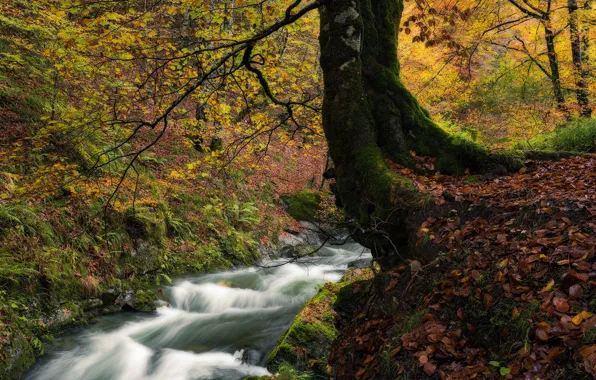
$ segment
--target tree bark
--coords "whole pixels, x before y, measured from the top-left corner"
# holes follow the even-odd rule
[[[589,97],[587,81],[587,74],[583,67],[582,41],[577,12],[579,8],[576,0],[568,0],[568,6],[572,60],[574,65],[576,82],[576,89],[575,89],[578,105],[580,108],[580,114],[584,117],[590,117],[592,112],[589,101]]]
[[[558,57],[555,46],[555,40],[556,36],[551,28],[549,19],[542,20],[545,32],[545,38],[547,50],[547,54],[551,71],[551,78],[555,99],[560,109],[566,110],[565,99],[562,89]]]
[[[582,61],[585,66],[589,68],[590,57],[588,53],[590,47],[590,43],[589,34],[590,27],[589,23],[585,22],[581,31],[582,39]],[[592,10],[593,4],[596,2],[593,0],[586,0],[583,6],[583,12],[587,12]],[[590,76],[589,72],[587,76]]]
[[[548,76],[552,83],[553,87],[554,97],[560,110],[564,112],[569,118],[569,113],[565,104],[565,97],[562,88],[558,57],[556,53],[555,43],[556,35],[552,28],[551,20],[553,0],[546,0],[546,9],[540,9],[526,0],[522,2],[515,0],[507,0],[511,5],[525,15],[538,21],[542,24],[545,32],[545,39],[550,69],[550,74],[541,67],[541,70]]]
[[[403,0],[335,0],[321,8],[321,64],[324,76],[323,126],[329,146],[329,153],[335,165],[336,179],[336,193],[348,214],[356,218],[362,228],[359,241],[373,250],[373,254],[381,266],[388,267],[410,254],[408,247],[409,234],[407,224],[408,218],[430,202],[430,197],[420,192],[409,179],[390,171],[385,158],[407,166],[414,166],[411,150],[418,155],[436,156],[435,170],[462,174],[465,170],[482,171],[493,165],[500,164],[510,167],[519,167],[521,160],[491,156],[486,149],[478,145],[450,135],[438,127],[400,80],[397,50],[397,34],[403,9]]]

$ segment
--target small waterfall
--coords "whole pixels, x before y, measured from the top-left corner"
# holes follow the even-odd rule
[[[349,266],[366,264],[371,258],[370,253],[355,242],[339,246],[326,246],[317,252],[318,256],[309,258],[307,263],[292,263],[279,266],[284,260],[273,260],[262,265],[272,267],[268,269],[251,268],[183,278],[164,288],[164,304],[153,314],[123,313],[102,317],[94,324],[59,338],[54,345],[48,348],[49,354],[26,376],[26,380],[156,380],[241,379],[247,376],[268,376],[265,364],[267,356],[307,299],[314,295],[318,286],[328,281],[337,282]]]

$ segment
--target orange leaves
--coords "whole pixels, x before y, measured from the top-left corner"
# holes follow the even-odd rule
[[[596,200],[596,193],[587,189],[596,188],[594,173],[579,168],[595,165],[595,158],[575,158],[563,163],[539,163],[537,169],[493,181],[467,185],[447,177],[417,177],[416,181],[432,191],[438,199],[449,193],[457,201],[466,200],[482,211],[482,218],[463,214],[467,219],[459,220],[455,211],[448,216],[428,218],[418,230],[418,238],[432,235],[434,244],[444,244],[453,258],[465,256],[465,265],[449,271],[450,281],[443,280],[425,300],[427,307],[440,312],[456,297],[468,303],[480,301],[489,307],[498,299],[511,299],[518,303],[509,312],[511,324],[531,323],[534,343],[518,355],[516,361],[510,366],[511,374],[529,373],[546,374],[554,364],[553,360],[566,348],[576,347],[587,330],[596,323],[596,318],[585,307],[587,288],[595,285],[590,279],[596,275],[596,265],[592,265],[596,252],[594,219],[586,216],[586,212]],[[446,339],[445,332],[424,330],[420,328],[402,337],[404,348],[417,351],[420,364],[433,363],[433,356],[425,351],[430,347],[436,352],[439,346],[452,347]],[[482,333],[466,319],[470,315],[459,308],[452,323],[463,323],[470,334]],[[555,267],[566,271],[559,278],[550,276]],[[569,198],[571,202],[581,199],[581,205],[566,206]],[[520,204],[531,209],[522,215],[519,210]],[[446,371],[448,367],[443,364],[437,371]],[[570,175],[575,187],[568,187]],[[539,305],[539,310],[532,309],[531,304]],[[555,317],[559,323],[546,322]],[[545,221],[540,224],[535,221],[541,218]]]
[[[393,279],[392,279],[388,286],[385,289],[386,292],[391,291],[397,284],[399,279],[395,278]]]
[[[427,339],[432,342],[440,342],[443,337],[446,330],[446,325],[440,322],[436,321],[430,321],[424,324],[424,329],[427,334]]]
[[[353,374],[351,375],[359,379],[368,379],[373,378],[378,371],[380,358],[379,357],[382,352],[390,355],[383,360],[390,360],[401,352],[401,345],[391,349],[391,339],[387,339],[383,334],[391,325],[392,320],[388,319],[380,319],[366,320],[364,314],[360,314],[354,318],[358,322],[355,329],[349,333],[351,341],[354,345],[353,349],[362,359],[355,362],[344,355],[339,354],[337,351],[333,353],[336,361],[340,366],[338,369],[338,375],[345,374],[346,367],[354,365]],[[340,346],[339,349],[344,348]]]
[[[561,297],[555,297],[552,302],[555,308],[555,310],[561,313],[567,313],[570,309],[569,303],[568,302],[565,298]]]
[[[434,374],[438,369],[438,360],[453,359],[465,359],[468,364],[472,364],[476,360],[476,356],[467,356],[462,350],[466,345],[466,340],[462,338],[462,330],[459,328],[448,328],[447,324],[434,319],[433,314],[425,314],[426,322],[412,331],[411,333],[405,334],[401,337],[402,343],[405,348],[411,351],[417,351],[412,355],[417,358],[424,372],[428,375]],[[478,368],[485,368],[481,364]],[[442,372],[442,376],[449,371]]]
[[[401,174],[415,177],[415,182],[435,195],[435,199],[445,204],[441,211],[428,216],[416,230],[419,247],[430,244],[446,254],[437,266],[426,263],[421,278],[432,276],[433,285],[419,287],[423,281],[419,278],[405,292],[397,278],[406,283],[413,273],[396,270],[380,292],[388,297],[383,306],[396,303],[401,305],[403,299],[421,297],[422,303],[415,306],[425,310],[424,317],[409,326],[408,332],[399,334],[399,359],[408,354],[416,359],[416,374],[420,377],[438,376],[442,379],[481,379],[496,375],[505,378],[553,378],[562,368],[561,357],[564,352],[576,358],[586,334],[596,326],[596,317],[589,301],[596,288],[596,222],[589,210],[596,202],[594,171],[579,169],[596,164],[596,158],[587,157],[552,163],[536,163],[527,172],[471,184],[463,183],[461,179],[444,176],[420,177],[407,169],[391,166]],[[359,347],[365,347],[359,363],[388,349],[386,340],[402,329],[404,321],[378,325],[374,332],[366,329],[366,342],[355,339]],[[489,365],[489,358],[501,349],[504,341],[516,347],[497,367]],[[596,370],[596,350],[583,349],[584,363],[589,374]],[[376,359],[371,360],[361,378],[369,378]],[[567,185],[568,177],[573,177],[574,188]],[[361,322],[370,315],[360,311]]]
[[[584,361],[583,362],[585,370],[592,375],[596,377],[596,345],[591,345],[580,348],[580,352],[582,357]]]
[[[335,313],[327,300],[322,302],[314,303],[310,303],[301,311],[301,315],[305,321],[312,324],[313,323],[320,322],[324,316],[335,315]]]
[[[434,364],[430,362],[428,362],[424,364],[424,371],[428,376],[432,375],[436,372],[437,366]]]
[[[364,374],[365,374],[367,370],[365,367],[361,367],[356,374],[356,378],[359,379],[364,378]]]
[[[535,331],[536,335],[539,339],[543,341],[547,341],[549,338],[549,334],[551,330],[551,325],[545,322],[539,322]]]

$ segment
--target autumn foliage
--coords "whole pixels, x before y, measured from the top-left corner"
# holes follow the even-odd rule
[[[41,353],[41,339],[54,331],[38,317],[61,297],[80,302],[111,287],[146,287],[169,278],[167,274],[206,271],[254,263],[285,227],[299,228],[284,210],[282,195],[330,188],[321,176],[331,165],[321,124],[323,77],[320,67],[319,22],[314,1],[181,0],[159,1],[17,0],[0,2],[0,347],[7,350],[18,337],[27,342],[31,356]],[[336,319],[339,335],[330,361],[338,378],[427,377],[457,379],[503,377],[535,379],[596,376],[596,249],[596,157],[575,157],[556,162],[533,161],[511,177],[497,171],[484,175],[453,177],[435,173],[435,160],[413,154],[413,169],[387,162],[393,171],[409,179],[434,207],[421,210],[411,227],[420,258],[350,287],[350,301]],[[400,78],[443,129],[489,147],[595,152],[596,124],[590,117],[596,86],[595,1],[581,0],[572,16],[568,0],[515,1],[407,0],[399,40]],[[326,194],[324,215],[345,222]],[[306,322],[317,322],[323,311],[307,309]],[[572,42],[579,42],[582,62],[578,65]],[[588,104],[579,104],[579,88],[588,95]],[[299,9],[313,9],[293,20]],[[6,356],[0,349],[0,371]]]

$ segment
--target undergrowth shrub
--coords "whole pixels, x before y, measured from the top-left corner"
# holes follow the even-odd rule
[[[14,229],[20,234],[27,236],[40,238],[45,244],[53,243],[56,239],[54,231],[51,225],[40,218],[35,210],[25,205],[20,204],[12,205],[4,204],[0,203],[0,234],[6,235],[10,229]]]
[[[305,380],[311,378],[311,373],[306,373],[302,374],[295,370],[290,364],[286,363],[282,363],[279,368],[279,373],[277,379],[280,380]]]
[[[592,118],[588,119],[582,118],[578,118],[572,120],[565,125],[556,129],[554,132],[538,136],[532,139],[516,143],[514,147],[517,149],[528,150],[546,150],[591,153],[596,153],[596,119]]]
[[[23,286],[29,283],[38,273],[36,269],[29,263],[20,262],[14,257],[5,252],[0,252],[0,286],[8,286],[12,285],[19,286]]]

